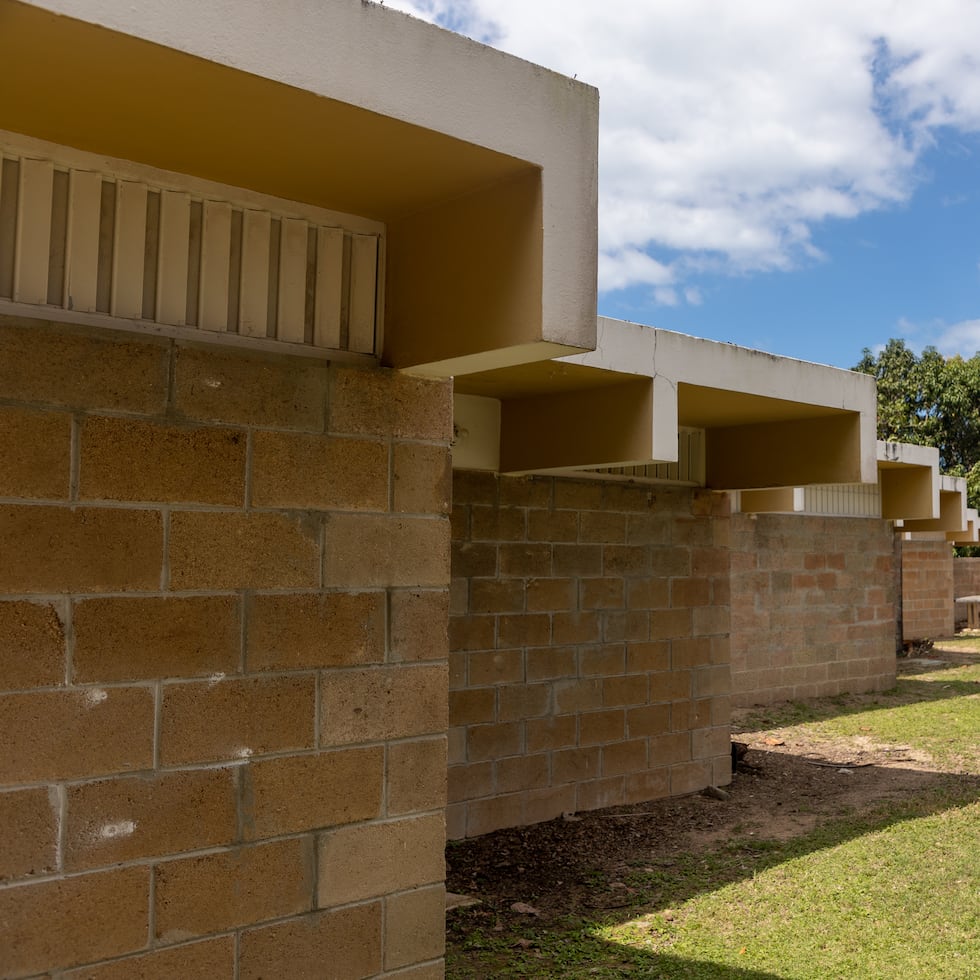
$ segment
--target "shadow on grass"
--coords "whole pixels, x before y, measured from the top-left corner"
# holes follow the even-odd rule
[[[748,730],[769,727],[781,727],[903,707],[913,704],[946,701],[980,694],[980,680],[964,679],[944,676],[951,671],[961,669],[962,664],[946,668],[923,668],[917,671],[910,670],[900,675],[895,686],[886,691],[855,695],[840,695],[740,709],[738,729]],[[930,681],[915,679],[917,675],[927,674],[937,678]]]
[[[468,875],[483,905],[450,914],[447,978],[519,977],[606,977],[635,976],[705,980],[778,980],[777,976],[674,956],[667,936],[660,949],[646,950],[607,940],[596,934],[601,927],[620,926],[679,906],[698,896],[753,877],[783,863],[913,819],[938,814],[980,800],[980,776],[888,769],[890,797],[857,813],[832,817],[800,836],[783,839],[767,838],[765,827],[756,828],[754,837],[731,830],[711,843],[664,846],[658,835],[687,800],[660,800],[639,806],[582,814],[579,822],[561,821],[503,831],[451,845],[449,858],[458,879],[450,888],[466,888]],[[772,794],[774,813],[781,782],[796,767],[807,769],[807,759],[782,753],[768,758],[758,773],[737,776],[732,799],[740,793]],[[589,866],[589,841],[598,833],[608,834],[609,822],[622,827],[622,847],[604,848],[606,867]],[[827,787],[843,781],[853,790],[853,780],[872,775],[878,767],[869,767],[845,778],[831,770],[821,771]],[[532,919],[511,910],[514,902],[526,902],[541,909],[540,918]],[[478,862],[468,867],[466,849],[480,852]],[[471,943],[473,935],[488,937],[486,946]],[[571,868],[566,858],[571,854],[578,858]]]

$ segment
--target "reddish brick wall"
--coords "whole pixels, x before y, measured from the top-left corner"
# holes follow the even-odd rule
[[[454,473],[453,546],[450,629],[451,665],[448,835],[457,838],[552,818],[565,811],[586,810],[687,792],[730,781],[729,686],[728,523],[726,499],[706,492],[554,478],[513,479],[468,472]]]
[[[955,631],[954,576],[954,562],[951,545],[945,541],[913,540],[902,542],[902,610],[903,640],[910,641],[952,636]]]
[[[896,667],[895,578],[893,533],[888,522],[871,519],[740,514],[732,516],[731,649],[734,703],[741,706],[849,692],[885,689],[894,683]]]
[[[449,552],[450,385],[290,358],[6,318],[0,320],[0,741],[0,976],[17,977],[85,967],[65,977],[288,977],[321,975],[325,963],[340,976],[366,976],[417,964],[413,978],[442,974]]]
[[[953,597],[972,595],[980,595],[980,558],[954,558],[952,562],[953,568]],[[966,619],[965,612],[961,618]]]

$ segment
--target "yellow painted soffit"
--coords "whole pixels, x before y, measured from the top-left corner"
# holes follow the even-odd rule
[[[852,413],[842,409],[757,395],[739,391],[679,383],[678,388],[678,420],[680,425],[698,428],[720,428],[750,424],[805,419]]]
[[[120,33],[10,0],[0,0],[0,128],[50,141],[383,221],[409,214],[506,179],[533,166],[524,161],[429,130]]]

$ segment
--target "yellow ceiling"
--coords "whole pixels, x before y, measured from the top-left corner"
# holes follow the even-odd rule
[[[50,141],[379,220],[389,220],[501,181],[531,167],[529,163],[437,133],[129,36],[10,0],[0,0],[0,128]]]

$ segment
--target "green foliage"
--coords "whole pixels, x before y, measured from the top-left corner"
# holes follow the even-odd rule
[[[980,502],[980,352],[966,360],[959,356],[945,358],[931,346],[917,356],[901,339],[891,339],[877,355],[867,348],[854,370],[876,377],[878,393],[878,435],[879,439],[936,447],[939,451],[941,472],[967,478],[969,506],[977,507]]]

